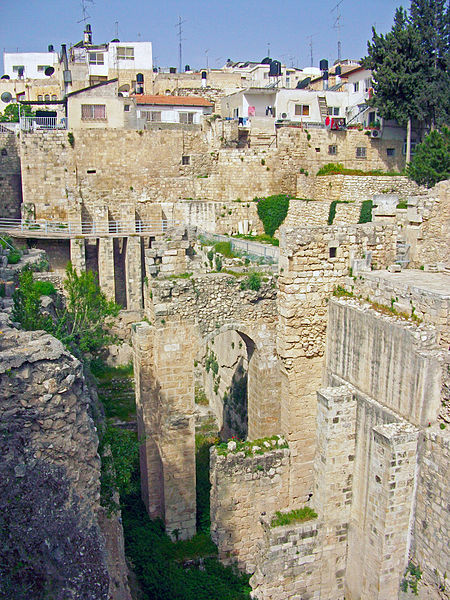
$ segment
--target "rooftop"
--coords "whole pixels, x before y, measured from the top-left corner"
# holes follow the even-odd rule
[[[135,97],[137,104],[175,106],[196,106],[211,107],[214,105],[204,98],[201,97],[179,96],[149,95],[137,95]]]

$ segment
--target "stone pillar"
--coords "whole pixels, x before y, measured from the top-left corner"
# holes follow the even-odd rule
[[[139,236],[129,236],[127,240],[125,262],[126,285],[127,301],[127,309],[137,311],[142,308],[142,276],[141,253],[141,241]]]
[[[255,339],[256,346],[249,360],[248,375],[248,440],[256,439],[280,433],[280,395],[281,385],[280,364],[276,352],[274,334],[263,325],[258,329],[258,337],[262,336],[262,343]]]
[[[113,237],[98,238],[98,264],[99,284],[101,289],[109,300],[115,300],[115,282],[114,259]]]
[[[84,238],[71,238],[70,241],[70,259],[73,266],[75,270],[79,273],[84,272],[86,269],[85,241]]]
[[[361,582],[361,597],[373,600],[389,600],[397,597],[401,580],[407,563],[409,526],[413,500],[418,434],[418,430],[408,423],[393,423],[374,427],[372,431],[372,443],[369,474],[368,499],[366,513],[366,535],[368,540]]]
[[[135,363],[136,397],[139,433],[145,441],[141,448],[141,473],[143,498],[151,517],[159,516],[164,519],[167,533],[173,538],[187,539],[195,534],[196,524],[195,432],[194,414],[194,383],[192,365],[194,352],[192,346],[194,335],[191,325],[174,323],[156,328],[144,323],[140,323],[134,326],[133,340]]]
[[[351,390],[346,386],[322,389],[317,393],[318,405],[317,412],[316,453],[314,466],[315,480],[315,491],[310,503],[323,521],[323,527],[321,531],[322,556],[321,567],[321,594],[328,600],[341,600],[344,595],[344,583],[346,566],[348,526],[351,508],[355,447],[356,415],[357,402],[353,397]]]

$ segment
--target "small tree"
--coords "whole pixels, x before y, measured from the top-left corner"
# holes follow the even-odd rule
[[[444,127],[440,133],[436,129],[430,133],[421,144],[417,145],[415,154],[407,168],[407,173],[408,177],[420,185],[424,185],[429,188],[433,186],[437,183],[450,177],[450,129]]]
[[[28,269],[24,269],[19,276],[19,287],[15,291],[13,295],[13,305],[12,316],[13,320],[19,323],[26,330],[44,330],[50,333],[53,332],[54,326],[51,317],[42,315],[40,311],[41,306],[41,302],[40,298],[41,294],[40,290],[34,284],[32,271]]]
[[[4,114],[0,113],[0,122],[19,122],[19,104],[17,103],[7,105],[3,113]],[[32,110],[29,105],[20,105],[20,112],[21,116],[34,116],[35,114]]]
[[[67,296],[64,308],[58,312],[55,334],[74,354],[80,356],[86,352],[97,353],[103,347],[113,341],[114,337],[105,330],[105,322],[107,318],[117,316],[121,307],[113,301],[108,300],[100,289],[92,271],[83,272],[79,276],[70,261],[66,268],[66,278],[64,282],[64,286]]]

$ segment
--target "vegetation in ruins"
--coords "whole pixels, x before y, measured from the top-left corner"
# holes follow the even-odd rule
[[[259,235],[241,234],[233,234],[233,238],[234,237],[241,239],[245,239],[251,241],[270,244],[274,246],[279,246],[279,241],[277,238],[270,236],[266,234]]]
[[[361,207],[358,223],[363,223],[372,222],[372,212],[373,204],[372,200],[367,200],[362,202]]]
[[[343,164],[339,163],[328,163],[319,169],[316,176],[337,175],[367,176],[401,176],[402,173],[395,171],[383,171],[379,169],[374,169],[366,171],[359,169],[351,169],[345,168]]]
[[[308,506],[306,506],[300,509],[294,509],[288,512],[284,512],[276,511],[275,515],[271,521],[271,527],[275,527],[287,525],[294,523],[300,523],[315,519],[318,516],[316,512]]]
[[[262,455],[269,451],[276,449],[288,448],[288,443],[284,438],[278,435],[274,435],[274,436],[262,438],[250,441],[244,441],[233,439],[230,441],[235,443],[231,450],[227,442],[217,441],[215,445],[218,454],[225,456],[228,454],[233,453],[243,452],[245,456]]]
[[[287,215],[289,207],[290,196],[285,194],[280,194],[262,198],[255,198],[255,200],[258,204],[257,209],[258,215],[262,222],[265,232],[269,237],[273,237],[274,233],[284,221]]]
[[[241,290],[248,290],[259,291],[261,287],[261,275],[256,272],[252,272],[245,280],[241,282],[240,286]]]
[[[15,291],[13,295],[13,303],[12,317],[13,321],[20,323],[23,329],[28,330],[43,330],[49,333],[53,333],[54,327],[54,323],[50,316],[41,314],[41,294],[39,290],[35,285],[32,271],[28,269],[24,269],[19,276],[19,286]]]
[[[342,203],[348,204],[351,201],[339,200],[335,200],[331,202],[329,209],[328,222],[327,220],[328,225],[332,225],[335,217],[337,204]]]
[[[98,387],[98,396],[105,410],[106,417],[112,419],[119,419],[124,422],[132,420],[134,416],[135,410],[133,369],[132,363],[115,367],[107,366],[100,358],[96,358],[90,361],[90,370],[96,379]]]
[[[414,155],[407,167],[407,176],[420,185],[424,185],[428,188],[433,187],[436,183],[450,178],[450,129],[444,126],[441,132],[434,130],[426,137],[422,143],[416,146]]]
[[[404,578],[401,583],[400,588],[403,592],[408,592],[409,589],[414,595],[418,595],[418,584],[422,576],[422,572],[419,566],[410,561],[406,569]]]
[[[13,104],[8,104],[2,114],[0,111],[0,122],[19,122],[19,106],[18,102]],[[36,115],[28,105],[24,105],[20,104],[20,113],[22,117],[30,117]]]
[[[19,249],[17,249],[13,243],[11,238],[5,234],[0,237],[0,246],[3,248],[9,248],[9,253],[7,257],[8,264],[17,264],[20,260],[22,253]]]

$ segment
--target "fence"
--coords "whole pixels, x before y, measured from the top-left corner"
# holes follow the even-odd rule
[[[264,257],[264,258],[277,263],[279,259],[279,248],[275,246],[262,244],[257,242],[250,241],[243,239],[231,237],[199,230],[199,234],[208,240],[215,242],[219,242],[221,241],[230,243],[232,249],[242,253],[254,256]]]

